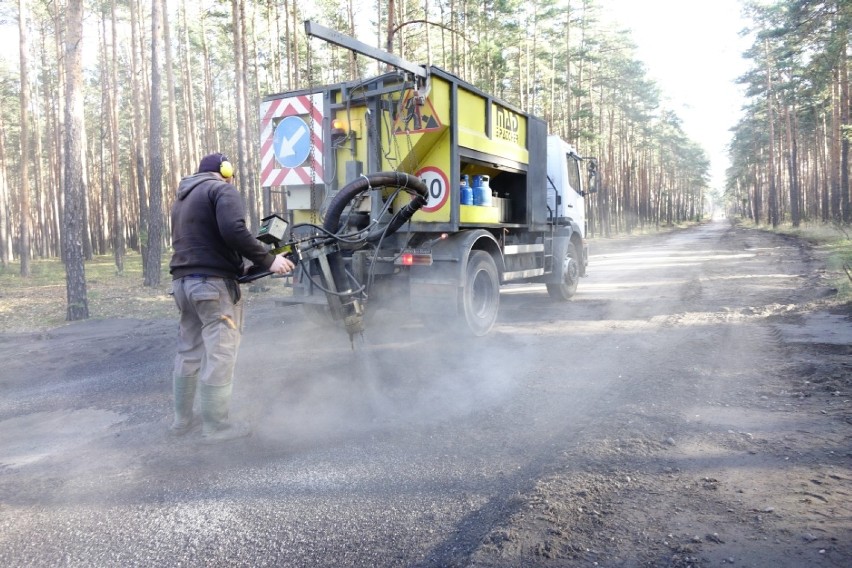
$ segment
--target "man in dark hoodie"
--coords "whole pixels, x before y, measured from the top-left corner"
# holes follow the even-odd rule
[[[244,273],[244,259],[277,274],[287,274],[295,265],[282,255],[273,255],[246,228],[243,202],[233,182],[233,166],[223,154],[215,153],[202,157],[197,173],[182,179],[177,190],[177,198],[171,210],[173,255],[170,264],[173,294],[180,313],[179,335],[173,377],[174,415],[171,431],[176,435],[186,434],[199,423],[193,414],[193,404],[197,386],[199,391],[202,435],[206,442],[224,441],[251,435],[249,423],[229,421],[228,416],[235,364],[241,336],[243,311],[237,278]]]

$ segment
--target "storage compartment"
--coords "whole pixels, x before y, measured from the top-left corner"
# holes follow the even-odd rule
[[[491,206],[473,206],[462,203],[460,207],[460,223],[465,224],[471,224],[524,223],[526,196],[526,172],[515,171],[493,164],[486,165],[478,160],[463,158],[460,167],[461,175],[472,181],[475,175],[489,175],[489,184],[491,192]]]

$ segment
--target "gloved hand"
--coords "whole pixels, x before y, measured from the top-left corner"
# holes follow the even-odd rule
[[[275,259],[269,269],[272,273],[281,275],[286,274],[290,272],[295,268],[295,264],[289,259],[284,256],[284,254],[279,254],[275,256]]]

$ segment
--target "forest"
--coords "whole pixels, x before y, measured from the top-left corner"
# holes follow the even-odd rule
[[[733,130],[730,151],[732,166],[727,176],[726,195],[736,214],[773,226],[788,221],[796,228],[804,221],[828,222],[848,225],[852,219],[850,206],[849,163],[850,122],[849,43],[852,3],[844,0],[787,0],[771,3],[750,3],[745,6],[754,31],[752,47],[743,55],[751,62],[751,70],[740,80],[746,87],[749,101],[739,122]]]
[[[731,165],[724,188],[709,188],[709,159],[700,144],[686,135],[681,122],[638,58],[629,32],[608,23],[605,0],[380,0],[363,6],[350,0],[320,0],[313,4],[285,0],[18,0],[0,5],[1,30],[17,30],[19,51],[0,54],[0,267],[28,276],[33,258],[61,258],[65,263],[69,320],[88,318],[84,261],[98,255],[113,255],[119,274],[129,249],[142,255],[145,286],[158,286],[169,245],[168,213],[179,178],[195,171],[200,156],[217,149],[232,158],[252,228],[263,215],[259,182],[259,105],[266,94],[364,78],[384,72],[376,63],[305,35],[303,22],[308,18],[416,63],[430,62],[545,120],[550,130],[599,160],[599,191],[588,200],[590,236],[608,236],[701,219],[708,201],[724,202],[728,213],[761,224],[850,221],[849,149],[850,127],[848,41],[852,4],[844,0],[743,1],[751,47],[744,55],[751,69],[741,79],[749,97],[730,142]]]

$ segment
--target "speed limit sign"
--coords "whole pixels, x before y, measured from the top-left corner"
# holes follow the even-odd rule
[[[420,209],[421,211],[429,213],[437,211],[445,205],[448,199],[450,190],[447,176],[443,171],[436,167],[428,166],[416,171],[415,175],[421,179],[425,184],[428,191],[428,200],[426,205]]]

